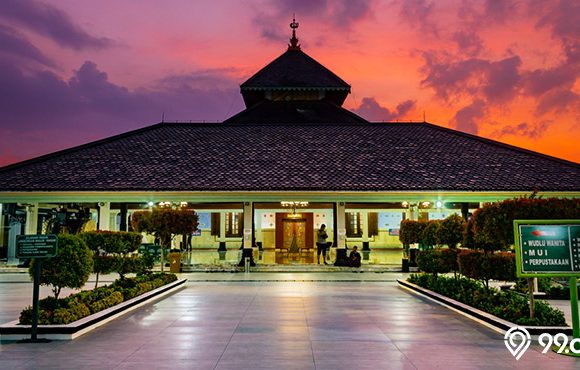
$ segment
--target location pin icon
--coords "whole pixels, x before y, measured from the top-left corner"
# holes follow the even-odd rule
[[[519,360],[529,347],[531,343],[531,337],[528,331],[522,327],[516,326],[511,328],[505,333],[504,338],[504,342],[507,348],[514,357]]]

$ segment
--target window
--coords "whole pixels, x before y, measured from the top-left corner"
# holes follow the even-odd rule
[[[362,237],[361,216],[361,212],[345,212],[346,230],[347,237]]]
[[[243,212],[226,212],[226,220],[225,231],[226,237],[238,237],[242,236],[243,220]]]

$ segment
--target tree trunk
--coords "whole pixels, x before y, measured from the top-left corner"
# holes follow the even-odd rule
[[[98,271],[96,274],[96,276],[95,289],[98,287],[99,275]]]

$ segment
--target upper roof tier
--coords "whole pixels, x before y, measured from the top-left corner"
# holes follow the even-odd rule
[[[264,100],[318,100],[327,99],[340,106],[341,106],[350,91],[350,85],[328,69],[302,51],[295,34],[298,24],[294,21],[291,25],[294,33],[287,51],[256,73],[241,85],[241,91],[245,103],[248,108]]]

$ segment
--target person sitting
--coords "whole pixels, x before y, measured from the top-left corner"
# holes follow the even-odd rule
[[[357,246],[353,246],[352,250],[349,256],[349,265],[352,267],[360,267],[361,265],[361,256],[357,249],[359,248]]]

